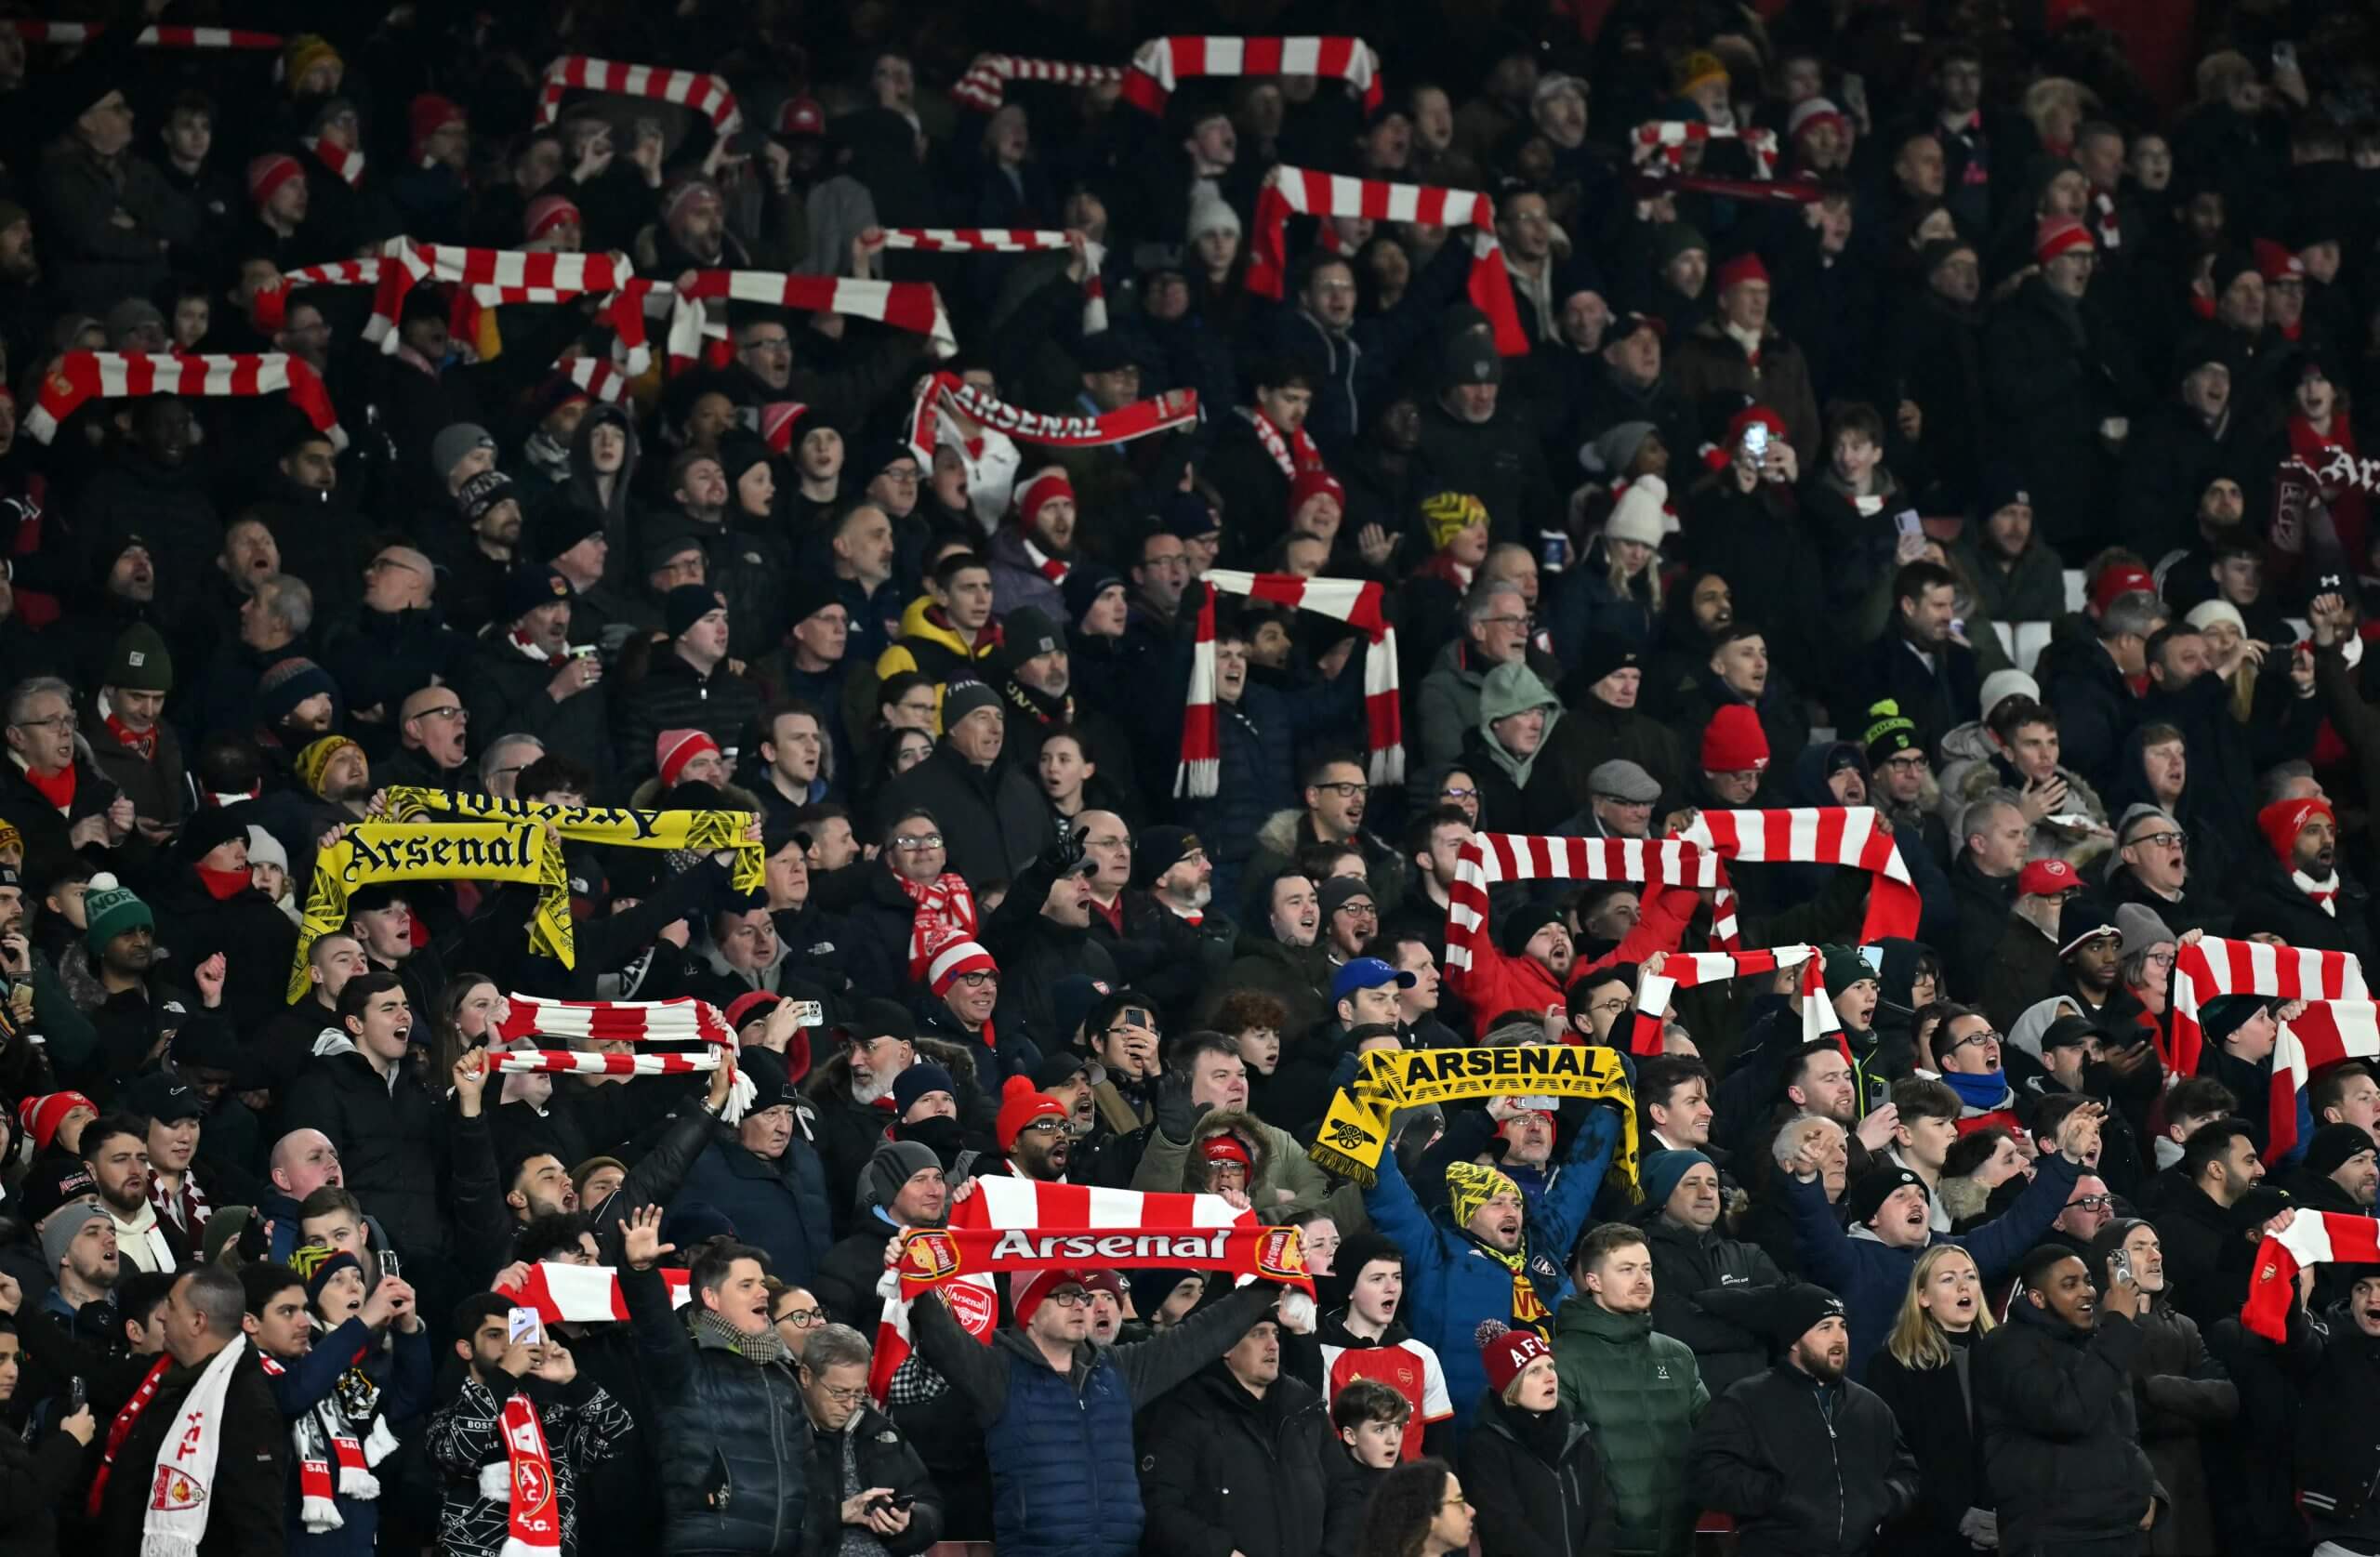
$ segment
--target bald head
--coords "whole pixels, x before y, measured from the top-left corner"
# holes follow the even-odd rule
[[[343,1187],[343,1172],[336,1145],[322,1131],[303,1128],[283,1136],[271,1151],[270,1174],[275,1187],[294,1201],[302,1201],[312,1192],[326,1185]]]
[[[1089,808],[1080,813],[1076,824],[1076,830],[1084,842],[1085,861],[1098,867],[1090,878],[1095,890],[1104,894],[1119,891],[1130,883],[1132,865],[1131,831],[1117,812]]]
[[[366,603],[377,610],[392,613],[429,606],[434,594],[435,578],[433,566],[429,558],[418,549],[400,544],[390,544],[379,548],[366,572]]]

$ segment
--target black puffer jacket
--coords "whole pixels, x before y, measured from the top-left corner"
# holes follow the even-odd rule
[[[346,1187],[385,1228],[406,1261],[445,1261],[449,1242],[441,1187],[450,1150],[448,1123],[438,1102],[406,1068],[400,1066],[392,1086],[352,1047],[310,1060],[291,1087],[277,1127],[282,1133],[309,1127],[323,1131],[339,1150]]]
[[[1974,1378],[1989,1487],[2000,1517],[2003,1550],[2027,1552],[2039,1545],[2118,1540],[2136,1533],[2143,1514],[2162,1497],[2139,1438],[2130,1372],[2145,1335],[2132,1321],[2103,1313],[2094,1331],[2078,1330],[2021,1293],[2011,1305],[2008,1321],[1978,1345]]]
[[[1482,1402],[1462,1451],[1461,1467],[1463,1490],[1477,1510],[1476,1531],[1483,1557],[1596,1557],[1613,1550],[1616,1526],[1612,1499],[1606,1484],[1604,1460],[1593,1431],[1557,1406],[1554,1414],[1562,1432],[1559,1456],[1550,1463],[1529,1442],[1532,1428],[1521,1412],[1492,1393]]]
[[[730,673],[724,661],[705,677],[680,654],[667,648],[655,651],[645,677],[625,692],[612,726],[623,780],[651,773],[656,766],[654,740],[662,730],[691,728],[703,730],[725,751],[743,746],[760,711],[760,694],[747,680]]]
[[[474,745],[480,750],[501,736],[522,733],[536,736],[549,752],[563,756],[600,773],[609,766],[613,749],[606,701],[600,683],[557,701],[548,691],[561,666],[522,652],[509,629],[497,625],[479,640],[458,667],[462,695],[469,713]]]
[[[693,1328],[674,1312],[658,1271],[622,1266],[618,1274],[652,1386],[664,1508],[663,1550],[671,1554],[751,1554],[755,1557],[788,1557],[805,1548],[812,1429],[805,1414],[791,1360],[761,1363]]]
[[[1295,1378],[1278,1378],[1259,1400],[1217,1361],[1169,1395],[1149,1417],[1140,1464],[1143,1498],[1147,1518],[1144,1551],[1154,1557],[1313,1557],[1320,1549],[1328,1500],[1329,1427],[1319,1395]]]
[[[1875,1393],[1848,1380],[1824,1387],[1788,1363],[1738,1382],[1712,1403],[1696,1432],[1687,1475],[1707,1506],[1733,1515],[1739,1536],[1739,1557],[1862,1553],[1870,1550],[1879,1526],[1901,1517],[1915,1503],[1919,1480],[1914,1459],[1901,1444],[1892,1412]]]
[[[1737,1289],[1781,1285],[1787,1278],[1759,1244],[1730,1238],[1715,1231],[1700,1234],[1648,1206],[1637,1220],[1645,1231],[1654,1270],[1653,1329],[1690,1346],[1703,1382],[1714,1398],[1739,1380],[1765,1367],[1768,1348],[1764,1337],[1699,1305],[1696,1295],[1719,1288]]]
[[[912,1557],[940,1540],[944,1525],[942,1498],[923,1461],[890,1418],[864,1402],[838,1433],[811,1430],[808,1436],[809,1502],[805,1517],[804,1550],[820,1555],[839,1550],[842,1526],[840,1518],[845,1481],[841,1466],[846,1440],[853,1453],[859,1492],[880,1486],[911,1499],[908,1525],[897,1535],[875,1538],[892,1557]]]
[[[56,1509],[81,1479],[83,1445],[54,1425],[30,1445],[14,1432],[0,1432],[0,1557],[56,1557],[59,1548]]]
[[[223,901],[213,897],[199,879],[193,865],[183,864],[152,900],[160,942],[171,949],[178,979],[192,983],[198,966],[219,952],[226,957],[222,1013],[244,1036],[287,1009],[286,983],[297,940],[297,927],[258,889],[247,886]]]

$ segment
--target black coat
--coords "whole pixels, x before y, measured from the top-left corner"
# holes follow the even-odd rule
[[[2012,1304],[2008,1321],[1977,1344],[1974,1381],[1991,1502],[2000,1514],[2002,1550],[2023,1552],[2042,1544],[2119,1540],[2135,1533],[2159,1494],[2155,1474],[2140,1444],[2130,1370],[2145,1335],[2132,1321],[2103,1313],[2095,1331],[2077,1330],[2021,1293]]]
[[[261,891],[247,886],[226,900],[215,900],[197,877],[194,865],[183,865],[152,901],[160,942],[172,950],[176,978],[193,985],[196,967],[218,952],[225,956],[225,981],[221,1011],[244,1036],[287,1008],[287,978],[297,942],[297,928]]]
[[[84,1445],[53,1425],[30,1445],[13,1432],[0,1432],[0,1557],[56,1557],[59,1549],[56,1510],[81,1480]]]
[[[322,665],[340,688],[347,707],[361,710],[381,707],[386,717],[377,729],[388,733],[371,741],[374,726],[364,725],[369,753],[376,762],[389,754],[401,724],[400,706],[409,694],[431,684],[433,677],[451,685],[472,643],[449,627],[440,607],[434,605],[388,614],[365,607],[333,626],[326,636]]]
[[[501,736],[524,733],[537,737],[549,752],[570,759],[600,775],[610,766],[614,750],[605,696],[600,682],[557,701],[548,691],[561,666],[523,653],[507,628],[498,626],[481,638],[457,666],[461,695],[470,717],[471,745],[480,752]]]
[[[224,1409],[217,1426],[220,1435],[215,1477],[207,1489],[208,1517],[198,1557],[276,1557],[287,1548],[289,1523],[284,1504],[291,1449],[291,1435],[254,1346],[233,1365]],[[159,1388],[120,1444],[100,1511],[101,1551],[138,1552],[158,1458],[169,1434],[182,1428],[180,1406],[204,1369],[170,1365]]]
[[[104,814],[121,791],[95,769],[79,748],[75,760],[76,790],[64,816],[29,781],[24,771],[12,761],[0,763],[0,817],[15,824],[22,834],[24,851],[22,874],[27,882],[50,880],[73,850],[69,840],[73,826],[87,817]],[[85,851],[100,868],[114,869],[95,847]]]
[[[2038,531],[2048,543],[2076,558],[2114,538],[2109,505],[2116,463],[2100,440],[2099,426],[2107,417],[2126,416],[2140,398],[2136,373],[2116,328],[2086,300],[2079,307],[2064,304],[2037,275],[1992,314],[1985,337],[1986,391],[1999,444],[2011,452],[2034,499]]]
[[[1790,487],[1763,481],[1750,494],[1740,491],[1731,471],[1721,471],[1715,485],[1700,491],[1685,508],[1684,560],[1692,567],[1718,572],[1729,582],[1738,621],[1762,629],[1773,666],[1772,685],[1778,675],[1802,688],[1820,686],[1840,659],[1841,639],[1816,603],[1826,600],[1829,582],[1820,561],[1823,552],[1818,534],[1804,517]],[[1794,753],[1782,749],[1771,751],[1775,765],[1790,764]]]
[[[945,843],[948,866],[978,889],[990,881],[1010,879],[1056,840],[1055,830],[1037,784],[1001,759],[986,769],[976,768],[945,740],[932,755],[889,786],[879,814],[895,820],[912,807],[923,809],[935,817]]]
[[[1948,970],[1953,990],[1962,996],[1981,992],[1983,975],[2003,935],[2007,932],[2016,893],[2016,877],[1988,877],[1976,866],[1972,853],[1962,851],[1948,873],[1958,909],[1958,930]]]
[[[1969,1508],[1990,1507],[1990,1495],[1984,1483],[1980,1436],[1975,1419],[1970,1366],[1975,1358],[1972,1347],[1961,1347],[1952,1364],[1927,1369],[1908,1368],[1884,1349],[1871,1356],[1866,1382],[1893,1410],[1905,1444],[1916,1459],[1920,1479],[1918,1501],[1906,1516],[1888,1528],[1889,1550],[1920,1557],[1971,1557],[1973,1548],[1957,1527]]]
[[[1420,442],[1411,463],[1411,492],[1417,503],[1444,491],[1455,491],[1479,497],[1489,514],[1491,535],[1497,540],[1531,543],[1541,530],[1560,529],[1564,512],[1536,438],[1509,406],[1500,405],[1498,414],[1483,424],[1462,421],[1435,400],[1421,408]]]
[[[2112,657],[2091,637],[2050,645],[2037,664],[2036,677],[2047,701],[2059,714],[2060,762],[2080,774],[2102,795],[2111,795],[2123,776],[2122,760],[2133,732],[2143,720],[2137,699]],[[2193,761],[2191,778],[2199,776]]]
[[[706,677],[672,649],[656,649],[645,676],[623,694],[611,727],[619,760],[618,782],[651,774],[656,767],[655,738],[664,730],[690,728],[703,730],[725,751],[744,747],[761,710],[758,691],[747,680],[730,673],[724,660]]]
[[[2217,1205],[2198,1186],[2185,1182],[2157,1214],[2156,1222],[2165,1257],[2167,1289],[2175,1307],[2204,1329],[2239,1312],[2247,1296],[2256,1246],[2246,1239],[2232,1211]]]
[[[1849,1379],[1824,1388],[1786,1362],[1740,1381],[1714,1399],[1699,1423],[1691,1447],[1688,1475],[1705,1505],[1734,1516],[1740,1557],[1826,1553],[1853,1557],[1869,1550],[1880,1527],[1903,1516],[1918,1499],[1919,1476],[1915,1461],[1901,1442],[1893,1413],[1876,1394]],[[1834,1395],[1831,1413],[1822,1397]]]
[[[443,1261],[448,1251],[448,1227],[440,1186],[449,1154],[449,1128],[441,1104],[406,1066],[399,1065],[392,1088],[361,1053],[350,1050],[311,1059],[291,1086],[276,1128],[283,1133],[303,1128],[321,1129],[339,1150],[346,1187],[390,1234],[407,1261]]]
[[[1715,1398],[1737,1381],[1766,1367],[1768,1348],[1764,1337],[1699,1305],[1696,1295],[1717,1289],[1779,1286],[1787,1279],[1759,1244],[1728,1237],[1716,1231],[1700,1234],[1649,1207],[1642,1220],[1654,1271],[1653,1329],[1692,1348],[1702,1381]]]
[[[2238,939],[2267,931],[2279,935],[2285,943],[2299,947],[2348,952],[2369,961],[2373,949],[2369,921],[2371,891],[2340,870],[2341,888],[2334,901],[2334,917],[2296,887],[2289,873],[2268,851],[2259,851],[2236,877],[2238,897],[2231,932]]]
[[[1477,1510],[1475,1526],[1482,1557],[1594,1557],[1614,1550],[1615,1516],[1601,1451],[1592,1430],[1557,1406],[1555,1414],[1565,1428],[1561,1451],[1551,1464],[1525,1441],[1521,1412],[1492,1392],[1482,1400],[1461,1457],[1463,1491]]]
[[[1920,495],[1940,504],[1925,512],[1965,508],[1984,466],[1988,427],[1985,405],[1981,321],[1973,310],[1953,303],[1929,289],[1898,317],[1884,346],[1885,391],[1895,390],[1918,404],[1924,416],[1919,445],[1923,464],[1934,480]]]
[[[1260,1401],[1217,1361],[1159,1402],[1145,1415],[1140,1466],[1146,1521],[1144,1551],[1156,1557],[1315,1557],[1320,1550],[1327,1507],[1328,1456],[1335,1452],[1328,1415],[1316,1392],[1294,1378],[1277,1378]]]
[[[1865,689],[1857,699],[1863,707],[1887,698],[1897,700],[1901,715],[1914,720],[1922,738],[1934,739],[1980,717],[1980,676],[1975,652],[1965,645],[1949,641],[1932,653],[1932,665],[1921,659],[1895,626],[1859,653],[1847,671],[1853,685]]]
[[[838,1549],[841,1534],[840,1507],[843,1499],[842,1441],[848,1436],[854,1458],[858,1492],[880,1486],[911,1499],[908,1526],[897,1535],[875,1537],[892,1557],[911,1557],[942,1538],[943,1499],[920,1458],[889,1418],[864,1402],[840,1432],[831,1434],[813,1429],[809,1435],[808,1491],[803,1550],[823,1555]]]

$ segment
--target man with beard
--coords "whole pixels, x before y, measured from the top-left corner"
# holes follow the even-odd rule
[[[1265,822],[1246,869],[1252,876],[1272,875],[1302,857],[1302,851],[1315,844],[1351,844],[1361,852],[1376,908],[1383,912],[1395,909],[1405,888],[1405,866],[1395,849],[1362,827],[1372,795],[1366,765],[1355,753],[1338,748],[1323,752],[1306,766],[1302,795],[1303,810],[1278,810]]]
[[[113,1217],[86,1186],[38,1222],[39,1262],[49,1282],[46,1289],[30,1313],[20,1308],[19,1321],[30,1352],[29,1370],[33,1375],[18,1391],[28,1401],[62,1394],[73,1377],[93,1378],[126,1352],[126,1333],[119,1321],[118,1288],[131,1273],[116,1245]]]
[[[86,930],[84,940],[102,999],[87,1012],[98,1040],[98,1051],[87,1058],[90,1075],[73,1065],[62,1065],[61,1079],[88,1089],[104,1085],[104,1076],[128,1076],[141,1070],[152,1049],[185,1023],[191,998],[152,972],[157,955],[153,915],[149,905],[105,871],[93,877],[85,897]]]
[[[1124,895],[1130,922],[1146,921],[1185,979],[1202,984],[1226,968],[1236,930],[1231,919],[1212,910],[1214,867],[1198,835],[1189,828],[1168,825],[1140,830],[1130,859],[1130,887]]]
[[[2004,1550],[2130,1550],[2155,1523],[2163,1493],[2140,1443],[2132,1377],[2149,1335],[2139,1323],[2149,1300],[2130,1277],[2119,1274],[2100,1288],[2082,1258],[2053,1244],[2034,1250],[2022,1264],[2022,1287],[2003,1325],[1976,1344],[1971,1372],[1988,1484],[1999,1517]]]
[[[1914,874],[1944,877],[1950,859],[1948,828],[1939,812],[1940,792],[1934,781],[1924,733],[1894,699],[1884,699],[1869,706],[1861,739],[1871,782],[1871,801],[1889,819],[1897,843]],[[1947,894],[1947,877],[1940,888]]]
[[[464,523],[464,544],[454,545],[442,561],[449,573],[444,596],[447,619],[456,630],[474,634],[494,618],[500,605],[504,577],[517,563],[522,540],[522,510],[515,484],[501,470],[488,469],[464,482],[455,496],[456,507]]]
[[[1767,1307],[1769,1339],[1784,1356],[1769,1369],[1740,1380],[1712,1401],[1696,1429],[1686,1467],[1687,1482],[1703,1505],[1729,1513],[1752,1550],[1829,1550],[1855,1557],[1869,1550],[1879,1527],[1904,1515],[1917,1501],[1920,1475],[1888,1405],[1845,1375],[1852,1365],[1844,1303],[1823,1287],[1796,1284],[1778,1289]],[[1814,1415],[1825,1427],[1823,1437],[1808,1429]]]
[[[1589,392],[1579,401],[1566,445],[1574,449],[1603,430],[1629,422],[1651,423],[1666,449],[1682,452],[1699,448],[1703,438],[1691,401],[1664,375],[1662,322],[1649,314],[1631,313],[1621,315],[1604,335],[1600,350],[1601,371],[1592,376]]]
[[[163,719],[165,701],[175,683],[174,663],[163,637],[148,623],[136,622],[125,629],[111,649],[96,698],[82,717],[97,767],[133,804],[139,834],[152,843],[165,842],[181,820],[187,804],[182,747],[175,729]]]
[[[2277,801],[2257,812],[2256,823],[2270,857],[2254,860],[2240,891],[2232,934],[2243,938],[2268,933],[2294,946],[2347,952],[2368,958],[2372,952],[2369,926],[2369,890],[2344,874],[2337,858],[2338,829],[2335,815],[2328,800],[2310,798]]]
[[[730,1137],[722,1134],[695,1160],[672,1201],[673,1208],[702,1202],[729,1218],[739,1238],[768,1252],[771,1270],[790,1285],[809,1286],[832,1239],[825,1174],[798,1114],[802,1102],[788,1077],[784,1061],[770,1049],[747,1049],[738,1062],[754,1079],[759,1092]]]
[[[97,1193],[113,1222],[120,1257],[137,1270],[153,1273],[174,1271],[186,1260],[191,1246],[160,1220],[151,1200],[146,1124],[137,1116],[118,1113],[101,1116],[84,1128],[79,1149]]]
[[[1049,1094],[1038,1091],[1029,1076],[1012,1075],[1005,1083],[995,1128],[997,1144],[1006,1155],[1004,1163],[985,1165],[983,1170],[1051,1183],[1066,1182],[1073,1144],[1067,1132],[1068,1108]]]
[[[1010,764],[1024,772],[1038,772],[1042,741],[1060,731],[1074,734],[1086,760],[1095,765],[1102,793],[1128,797],[1138,795],[1131,743],[1109,714],[1091,702],[1073,676],[1067,637],[1052,618],[1037,606],[1026,605],[1004,615],[1000,625],[1001,647],[992,663],[1007,672],[998,684],[1007,708],[1007,734],[1002,749]]]
[[[1013,523],[1002,525],[991,537],[984,553],[991,574],[996,613],[1005,619],[1020,608],[1032,607],[1047,616],[1063,617],[1065,610],[1061,587],[1075,562],[1071,546],[1077,532],[1078,510],[1075,492],[1063,467],[1046,467],[1016,486]]]
[[[1319,896],[1310,877],[1293,871],[1274,877],[1250,898],[1250,909],[1266,915],[1263,931],[1243,926],[1235,943],[1235,957],[1223,985],[1213,991],[1210,1005],[1220,1000],[1226,988],[1255,988],[1281,999],[1290,1011],[1288,1030],[1301,1031],[1324,1019],[1329,1007],[1326,996],[1333,972],[1328,952],[1317,943],[1322,919]]]
[[[1528,904],[1500,916],[1493,945],[1475,946],[1469,969],[1448,970],[1448,983],[1474,1013],[1474,1035],[1482,1039],[1505,1012],[1526,1009],[1561,1018],[1567,1010],[1567,990],[1572,975],[1576,951],[1562,911],[1551,904]]]
[[[1382,917],[1382,935],[1414,935],[1423,940],[1435,950],[1443,948],[1446,919],[1450,905],[1448,893],[1462,847],[1471,841],[1474,830],[1466,813],[1455,806],[1439,804],[1422,812],[1408,824],[1402,854],[1408,865],[1412,888],[1396,912]]]
[[[504,1199],[511,1221],[517,1226],[523,1226],[538,1217],[573,1214],[580,1207],[576,1190],[562,1162],[551,1153],[538,1152],[521,1157],[510,1172]]]
[[[849,1207],[864,1168],[887,1128],[908,1112],[896,1105],[896,1089],[912,1067],[931,1071],[956,1096],[949,1068],[919,1056],[919,1033],[908,1010],[896,1001],[868,998],[843,1010],[841,1025],[834,1032],[844,1047],[842,1055],[823,1060],[811,1093],[817,1112],[813,1127],[830,1205]],[[933,1044],[936,1054],[946,1052],[945,1045]]]
[[[1866,686],[1865,702],[1889,699],[1923,730],[1947,732],[1979,717],[1980,673],[1974,650],[1952,636],[1957,582],[1947,567],[1923,560],[1901,566],[1892,584],[1896,606],[1893,627],[1852,666],[1852,679]]]

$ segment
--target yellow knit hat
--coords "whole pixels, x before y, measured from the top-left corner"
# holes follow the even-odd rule
[[[1679,68],[1677,91],[1681,95],[1689,94],[1701,86],[1712,80],[1726,81],[1729,78],[1726,67],[1716,56],[1707,51],[1698,50],[1686,56]]]
[[[1457,1161],[1448,1165],[1445,1173],[1448,1202],[1458,1226],[1467,1226],[1473,1215],[1486,1203],[1499,1194],[1508,1194],[1518,1200],[1521,1193],[1514,1180],[1498,1169],[1473,1163]]]
[[[1468,494],[1448,491],[1436,494],[1423,500],[1420,508],[1435,548],[1444,549],[1458,535],[1469,528],[1487,523],[1488,514],[1480,499]]]
[[[298,92],[308,73],[317,64],[327,62],[339,65],[343,72],[343,59],[334,46],[319,33],[301,33],[289,38],[283,50],[283,81],[291,94]]]
[[[324,776],[329,763],[342,749],[356,746],[356,743],[343,735],[335,734],[323,737],[310,744],[299,752],[295,764],[296,774],[308,790],[319,796]]]

